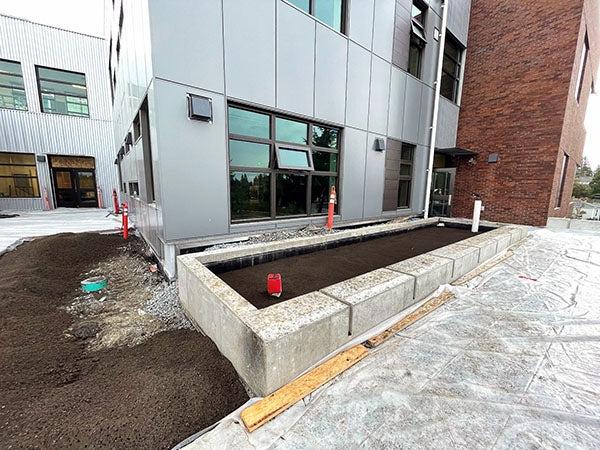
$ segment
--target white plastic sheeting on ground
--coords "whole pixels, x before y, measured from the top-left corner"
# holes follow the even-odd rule
[[[600,448],[600,235],[534,230],[525,243],[516,248],[514,256],[463,286],[450,287],[458,297],[397,335],[346,372],[253,433],[247,433],[239,419],[239,410],[226,418],[213,430],[202,435],[186,448],[394,448],[518,448],[543,447]]]
[[[8,218],[0,218],[0,254],[13,249],[22,242],[30,238],[67,232],[110,231],[119,229],[120,221],[114,216],[109,216],[109,211],[104,209],[74,209],[61,208],[49,211],[31,211],[27,212],[9,211],[18,215],[18,217]]]

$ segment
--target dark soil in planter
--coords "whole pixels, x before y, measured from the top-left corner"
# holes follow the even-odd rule
[[[5,448],[169,448],[194,433],[212,424],[244,403],[248,397],[233,367],[219,352],[210,339],[192,330],[165,331],[154,335],[140,345],[96,351],[90,351],[85,341],[97,332],[93,324],[72,336],[64,332],[74,323],[74,318],[65,308],[77,291],[83,274],[97,266],[104,259],[123,253],[139,251],[140,242],[131,238],[126,245],[120,236],[85,233],[56,235],[33,240],[0,257],[0,368],[0,441]]]
[[[268,262],[221,273],[217,275],[256,307],[261,309],[351,278],[468,238],[474,235],[470,230],[456,227],[434,227],[422,228],[375,238],[324,250],[287,257]],[[280,273],[282,277],[283,293],[279,298],[269,296],[266,290],[267,277],[268,273]]]

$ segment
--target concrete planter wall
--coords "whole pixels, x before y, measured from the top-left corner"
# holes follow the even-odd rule
[[[369,330],[428,296],[440,286],[458,278],[525,237],[528,228],[514,225],[501,227],[483,234],[350,279],[263,309],[257,309],[207,268],[205,264],[229,262],[295,248],[323,246],[330,242],[362,236],[414,229],[437,223],[439,218],[400,223],[377,225],[320,236],[292,239],[263,244],[250,245],[178,256],[179,290],[183,308],[199,329],[213,340],[219,349],[232,363],[242,378],[257,395],[267,395],[292,380],[354,337]]]

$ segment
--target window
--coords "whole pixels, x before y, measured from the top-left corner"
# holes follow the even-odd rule
[[[139,184],[136,180],[135,182],[129,182],[129,195],[136,197],[140,196],[139,195]]]
[[[51,113],[63,114],[82,117],[89,117],[87,94],[86,79],[85,74],[36,66],[40,96],[40,100],[42,112]]]
[[[312,15],[337,31],[344,32],[344,27],[346,3],[345,0],[287,0],[292,4],[298,8]]]
[[[383,200],[383,211],[395,211],[402,209],[410,208],[411,204],[413,165],[416,149],[415,145],[404,143],[395,139],[387,138],[387,148],[385,154],[385,170]]]
[[[39,187],[37,175],[37,171],[34,154],[22,153],[6,153],[2,152],[0,155],[0,198],[13,198],[24,197],[28,198],[35,197],[40,197]]]
[[[276,145],[276,150],[277,164],[280,169],[299,170],[313,170],[313,162],[311,156],[310,148],[304,148],[288,146]]]
[[[0,60],[0,108],[7,108],[21,110],[27,110],[27,103],[21,66],[20,63],[6,60]]]
[[[558,194],[556,200],[556,208],[560,208],[562,203],[562,198],[563,196],[567,172],[569,163],[569,156],[565,153],[563,153],[563,158],[560,177]]]
[[[292,216],[318,215],[327,213],[330,188],[338,184],[338,165],[340,138],[340,129],[229,104],[228,110],[231,213],[232,221],[252,220]]]
[[[411,32],[409,49],[408,72],[419,79],[421,75],[421,63],[423,51],[426,44],[425,31],[424,27],[425,23],[425,14],[426,8],[413,2],[411,13],[412,17],[411,26]]]
[[[150,133],[150,128],[148,106],[147,98],[143,101],[137,116],[138,139],[141,139],[143,159],[145,195],[145,200],[147,203],[151,203],[155,201],[154,172],[153,167],[152,145]],[[134,122],[134,133],[136,127]]]
[[[457,103],[460,84],[462,49],[458,43],[448,34],[446,38],[443,59],[441,85],[441,95],[453,102]]]
[[[582,51],[579,68],[578,71],[578,75],[576,85],[576,97],[578,103],[580,100],[583,84],[585,73],[585,68],[587,61],[589,50],[589,45],[588,36],[586,32],[584,40],[584,47]]]
[[[402,144],[401,153],[399,177],[399,185],[397,199],[397,208],[409,208],[410,206],[411,185],[412,181],[413,165],[415,146],[410,144]]]
[[[141,120],[140,115],[141,117],[141,112],[138,112],[138,113],[134,119],[132,129],[133,127],[133,142],[136,143],[140,139],[141,135]]]

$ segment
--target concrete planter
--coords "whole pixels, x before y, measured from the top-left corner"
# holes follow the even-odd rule
[[[232,363],[241,377],[255,394],[265,396],[292,380],[355,337],[365,332],[424,298],[440,286],[458,278],[524,237],[527,232],[524,227],[506,226],[380,269],[375,270],[313,292],[258,310],[205,266],[212,264],[235,264],[242,258],[250,258],[257,263],[279,252],[308,248],[318,250],[335,241],[414,229],[437,223],[439,218],[400,223],[377,225],[320,236],[293,239],[178,256],[178,266],[180,297],[183,308],[199,329],[213,340],[219,349]]]

